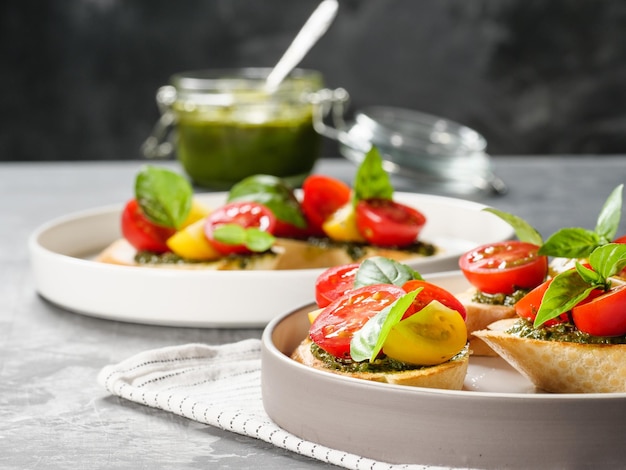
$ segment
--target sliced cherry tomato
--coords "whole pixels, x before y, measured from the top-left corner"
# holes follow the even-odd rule
[[[318,307],[322,308],[325,307],[338,298],[342,296],[348,291],[352,289],[354,285],[354,280],[360,264],[354,262],[353,264],[343,265],[329,268],[323,272],[317,277],[315,285],[315,296]]]
[[[441,287],[426,281],[420,280],[412,280],[407,282],[403,285],[403,289],[407,292],[411,292],[420,288],[424,288],[417,296],[415,300],[402,317],[405,319],[422,309],[432,301],[436,300],[447,307],[458,312],[464,320],[466,317],[466,310],[462,303],[452,294]]]
[[[150,221],[143,213],[136,199],[131,199],[126,205],[122,213],[121,220],[121,230],[124,237],[134,248],[140,251],[148,251],[156,253],[161,253],[168,252],[169,249],[166,243],[167,239],[175,233],[176,229],[160,226]]]
[[[368,320],[386,307],[405,294],[404,290],[397,286],[389,284],[376,284],[363,287],[350,291],[327,306],[317,317],[311,326],[310,331],[311,340],[324,350],[337,358],[350,358],[350,342],[355,332],[361,329]]]
[[[605,292],[598,290],[592,291],[591,295],[572,309],[572,316],[574,323],[579,330],[595,336],[621,336],[626,334],[626,285],[620,285]]]
[[[350,187],[341,181],[328,176],[318,175],[313,174],[307,177],[303,183],[302,188],[303,193],[301,205],[302,210],[309,223],[311,230],[317,235],[324,236],[322,226],[325,220],[337,210],[348,202],[351,196],[351,191]]]
[[[415,242],[426,222],[425,216],[415,209],[391,200],[381,199],[360,200],[356,207],[356,224],[359,231],[370,244],[381,246],[406,246]]]
[[[509,295],[518,289],[532,289],[543,282],[548,272],[548,257],[538,255],[539,246],[519,241],[505,241],[480,246],[460,256],[459,265],[468,281],[480,291],[491,294],[501,294]]]
[[[219,208],[210,214],[207,218],[205,228],[205,235],[214,248],[224,255],[235,254],[247,254],[251,252],[245,245],[241,244],[237,245],[233,244],[229,244],[215,240],[213,234],[216,228],[225,224],[236,224],[246,228],[256,228],[273,234],[276,223],[276,219],[271,210],[259,203],[246,201],[229,203]]]

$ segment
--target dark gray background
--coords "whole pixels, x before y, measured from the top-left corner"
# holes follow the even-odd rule
[[[301,65],[324,72],[328,86],[346,88],[352,96],[351,110],[374,104],[401,106],[443,116],[473,127],[487,136],[490,154],[623,153],[626,149],[626,2],[614,0],[343,0],[334,25]],[[273,65],[318,2],[314,0],[75,0],[52,1],[5,0],[0,3],[0,160],[139,159],[139,148],[158,116],[154,93],[175,72],[205,68]],[[334,147],[327,145],[327,153],[334,157]]]

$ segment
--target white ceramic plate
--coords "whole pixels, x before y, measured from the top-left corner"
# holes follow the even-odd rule
[[[264,330],[262,357],[262,395],[266,412],[279,426],[301,438],[315,443],[388,463],[411,464],[469,468],[596,468],[599,464],[605,468],[621,468],[624,458],[623,441],[626,394],[550,394],[541,392],[500,358],[471,358],[463,391],[454,391],[383,384],[350,378],[310,368],[290,359],[289,355],[306,335],[309,327],[307,312],[313,307],[309,305],[275,319]],[[425,276],[453,293],[468,288],[462,275],[457,272]]]
[[[92,261],[93,256],[120,237],[120,214],[122,209],[121,205],[72,214],[52,221],[37,229],[30,238],[29,245],[37,290],[46,299],[66,309],[83,314],[122,321],[175,326],[206,327],[253,327],[264,326],[279,313],[292,310],[310,302],[313,297],[314,281],[322,269],[278,271],[188,271],[108,265]],[[480,212],[484,205],[452,198],[396,192],[395,198],[422,211],[428,219],[421,238],[442,248],[442,253],[426,258],[420,258],[409,264],[422,273],[455,269],[459,254],[477,245],[510,238],[514,234],[509,225],[490,213]],[[225,193],[210,193],[197,196],[210,207],[217,207],[225,202]]]

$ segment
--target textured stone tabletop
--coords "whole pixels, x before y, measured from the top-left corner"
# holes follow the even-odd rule
[[[37,295],[29,263],[27,240],[33,230],[49,220],[74,211],[123,202],[129,198],[136,171],[143,162],[34,163],[2,163],[0,169],[0,468],[33,469],[101,468],[130,469],[189,468],[322,468],[331,466],[278,449],[264,442],[222,431],[177,416],[112,397],[95,381],[101,368],[144,350],[193,342],[220,344],[251,337],[260,338],[262,329],[204,329],[149,326],[102,320],[69,312],[48,303]],[[626,181],[626,158],[621,156],[601,157],[499,157],[494,159],[496,172],[510,186],[507,195],[484,197],[481,201],[529,220],[545,237],[564,225],[594,228],[597,215],[604,201],[614,187]],[[317,171],[351,181],[355,168],[345,160],[327,159],[318,164]],[[619,233],[626,233],[624,222]]]

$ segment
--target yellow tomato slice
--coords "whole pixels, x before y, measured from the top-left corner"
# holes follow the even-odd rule
[[[222,255],[210,244],[205,235],[204,231],[204,227],[206,220],[203,218],[182,229],[177,232],[167,240],[167,246],[176,254],[184,258],[192,260],[200,260],[205,261],[219,259]]]
[[[383,352],[391,358],[411,364],[428,366],[440,364],[447,361],[460,352],[465,346],[467,342],[467,329],[464,320],[459,313],[434,300],[420,311],[395,325],[390,331],[383,345]]]
[[[323,310],[324,309],[316,309],[318,310],[314,310],[308,313],[308,318],[310,323],[312,324],[319,315]]]
[[[323,224],[322,227],[327,236],[336,241],[353,242],[364,242],[365,240],[358,230],[356,223],[356,217],[354,205],[350,202],[336,210]]]
[[[195,199],[193,199],[190,211],[186,219],[180,228],[184,228],[196,222],[201,219],[204,219],[210,212],[209,208],[200,203]]]

